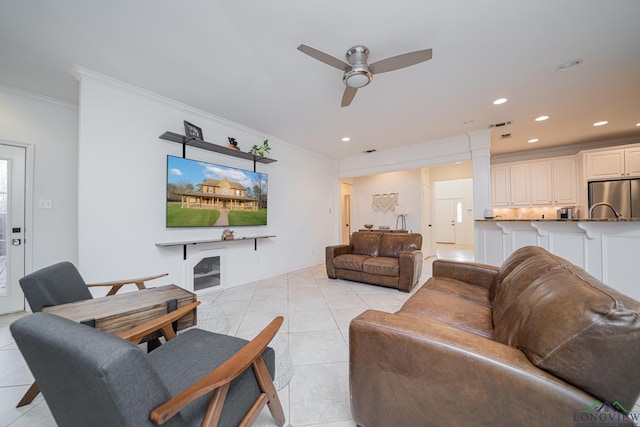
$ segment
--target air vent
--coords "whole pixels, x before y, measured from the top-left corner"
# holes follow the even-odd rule
[[[490,129],[493,128],[501,127],[509,125],[513,122],[511,121],[507,121],[505,122],[490,124],[489,127]]]
[[[376,152],[376,149],[370,149],[369,150],[365,150],[362,152],[366,154]]]
[[[506,139],[511,138],[511,133],[505,133],[500,135],[500,139]]]

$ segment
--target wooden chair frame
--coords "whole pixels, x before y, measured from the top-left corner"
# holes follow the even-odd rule
[[[285,421],[285,415],[271,377],[261,355],[276,334],[283,322],[283,316],[278,316],[255,337],[229,359],[194,384],[153,410],[149,417],[155,424],[162,425],[195,399],[214,391],[202,423],[202,427],[212,427],[217,426],[231,381],[251,366],[261,391],[260,395],[242,421],[239,426],[251,426],[266,404],[274,420],[281,427]],[[134,343],[138,344],[143,337],[155,331],[160,331],[166,340],[172,339],[176,336],[171,324],[198,306],[201,302],[197,301],[175,311],[135,328],[117,335]]]
[[[87,284],[87,287],[99,287],[112,286],[106,296],[114,295],[124,286],[130,284],[135,284],[139,290],[147,289],[146,288],[145,282],[159,278],[164,277],[168,275],[167,273],[160,274],[141,278],[115,281],[104,282],[89,284]]]

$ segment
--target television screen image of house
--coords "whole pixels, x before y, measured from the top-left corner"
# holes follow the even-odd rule
[[[268,178],[266,174],[179,157],[167,156],[167,182],[166,227],[214,227],[259,226],[267,224],[267,212]]]

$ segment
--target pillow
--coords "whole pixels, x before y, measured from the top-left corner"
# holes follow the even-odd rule
[[[373,256],[378,256],[381,238],[383,233],[371,232],[353,232],[351,235],[350,242],[353,247],[353,254]]]
[[[578,267],[559,257],[548,254],[546,262],[538,258],[540,275],[521,291],[520,295],[515,298],[496,323],[494,314],[494,340],[522,350],[534,365],[556,376],[603,401],[619,402],[626,408],[632,408],[640,394],[640,383],[637,379],[640,374],[640,303],[606,286]],[[557,267],[544,273],[544,264]]]
[[[379,256],[398,258],[401,251],[410,250],[420,250],[422,245],[422,238],[421,234],[415,233],[384,233],[381,240]]]

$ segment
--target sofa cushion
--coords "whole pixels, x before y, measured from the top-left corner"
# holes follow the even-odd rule
[[[350,243],[353,247],[353,254],[362,255],[375,256],[379,255],[380,244],[383,233],[365,232],[355,232],[351,234]]]
[[[371,257],[364,260],[362,264],[362,271],[366,273],[384,276],[388,276],[395,277],[399,276],[399,262],[398,258],[380,257]]]
[[[489,297],[489,290],[481,286],[474,285],[461,281],[445,277],[434,277],[424,285],[427,286],[432,290],[454,295],[491,308]]]
[[[501,324],[503,315],[531,284],[542,275],[548,272],[562,268],[562,264],[549,257],[550,253],[539,247],[525,247],[516,251],[505,261],[501,267],[496,281],[490,291],[491,297],[491,304],[494,309],[493,314],[493,320],[496,325]]]
[[[493,329],[491,310],[487,305],[475,302],[471,300],[451,293],[441,292],[430,288],[429,284],[437,280],[431,279],[410,298],[406,302],[398,313],[425,316],[437,319],[441,321],[465,330],[490,338],[492,337]]]
[[[421,250],[422,244],[422,238],[421,234],[415,233],[382,233],[382,236],[380,246],[380,250],[378,256],[387,257],[393,257],[398,258],[401,251],[414,250]]]
[[[366,255],[346,254],[338,256],[334,258],[333,263],[335,269],[339,269],[356,271],[361,272],[363,269],[362,265],[365,260],[370,257]]]
[[[521,349],[533,364],[604,401],[619,402],[626,408],[632,408],[639,395],[635,372],[640,361],[640,347],[637,343],[640,332],[640,303],[606,286],[581,269],[563,259],[545,251],[526,259],[509,273],[503,284],[510,283],[510,286],[521,286],[520,279],[527,284],[517,297],[495,298],[494,304],[509,302],[499,317],[494,316],[494,340]]]

